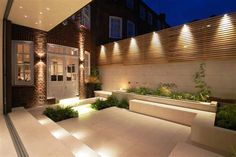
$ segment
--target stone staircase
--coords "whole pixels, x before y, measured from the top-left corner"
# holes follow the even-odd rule
[[[42,115],[37,115],[37,117],[32,116],[28,111],[23,108],[16,108],[9,114],[9,118],[11,122],[15,129],[20,141],[24,147],[26,151],[26,156],[39,157],[78,157],[82,156],[85,157],[99,157],[99,155],[86,145],[74,137],[68,132],[52,121],[48,118]]]

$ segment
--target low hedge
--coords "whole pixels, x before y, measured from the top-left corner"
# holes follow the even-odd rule
[[[218,108],[218,110],[216,114],[216,126],[222,127],[227,129],[236,130],[236,104],[229,104],[222,106]]]
[[[111,96],[106,99],[108,100],[103,100],[97,99],[96,102],[92,103],[91,106],[92,108],[96,110],[100,110],[111,107],[116,106],[116,107],[128,109],[129,108],[129,104],[127,100],[124,99],[120,101],[114,96]]]
[[[44,112],[42,113],[51,119],[55,122],[56,122],[72,118],[74,118],[78,117],[78,112],[74,110],[70,107],[65,107],[58,106],[54,107],[50,107],[46,108]]]

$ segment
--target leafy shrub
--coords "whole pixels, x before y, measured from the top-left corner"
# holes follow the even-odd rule
[[[136,93],[142,95],[152,95],[153,94],[153,90],[149,88],[145,87],[139,87],[141,88],[137,88]]]
[[[136,93],[137,89],[133,87],[132,88],[128,88],[127,91],[129,93]]]
[[[50,107],[46,108],[44,112],[42,113],[51,119],[56,122],[71,118],[75,118],[78,117],[78,112],[74,110],[70,107],[65,107],[57,106],[54,108]]]
[[[107,98],[108,99],[104,101],[104,100],[97,99],[96,102],[91,104],[91,107],[96,110],[100,110],[111,107],[116,106],[116,107],[128,109],[129,108],[129,104],[127,100],[124,100],[126,99],[119,101],[115,96],[111,96]]]
[[[211,94],[210,88],[207,84],[204,79],[205,77],[205,68],[207,66],[203,63],[199,65],[201,66],[200,67],[198,72],[196,72],[194,76],[195,88],[199,89],[198,90],[196,97],[197,100],[200,101],[208,101],[210,97],[210,93]]]
[[[216,116],[216,124],[217,126],[229,129],[236,130],[236,105],[235,105],[229,104],[231,105],[224,105],[224,106],[219,108],[217,113]]]
[[[129,103],[126,99],[122,99],[118,104],[117,107],[127,109],[129,109]]]

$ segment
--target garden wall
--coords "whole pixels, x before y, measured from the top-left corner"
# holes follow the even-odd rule
[[[142,65],[131,65],[127,66],[123,65],[117,65],[101,66],[99,67],[101,75],[102,83],[103,90],[116,90],[121,88],[125,89],[129,87],[129,81],[131,86],[138,86],[157,87],[160,82],[165,83],[175,83],[181,91],[195,92],[195,85],[193,81],[193,76],[199,68],[199,64],[203,62],[200,61],[198,62],[169,63],[158,64]],[[211,87],[212,95],[216,97],[227,99],[236,99],[236,82],[235,84],[236,76],[236,58],[231,60],[224,60],[210,61],[206,61],[206,80],[207,84]]]
[[[184,91],[193,92],[195,91],[193,80],[193,76],[198,69],[201,63],[206,63],[206,81],[211,87],[213,96],[228,99],[236,99],[236,86],[235,82],[236,78],[236,13],[226,15],[213,17],[208,19],[198,21],[184,25],[170,28],[164,30],[143,35],[100,46],[97,55],[97,64],[100,68],[103,86],[103,90],[111,90],[123,88],[127,88],[130,82],[132,86],[142,86],[155,87],[160,83],[176,83],[180,90]]]

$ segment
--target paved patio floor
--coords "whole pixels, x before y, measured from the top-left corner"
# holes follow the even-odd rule
[[[57,123],[71,133],[78,139],[81,140],[97,152],[103,157],[167,157],[176,144],[179,142],[187,141],[190,134],[190,127],[185,126],[163,120],[139,114],[131,112],[130,111],[114,107],[111,108],[82,115],[79,118],[67,120]]]

